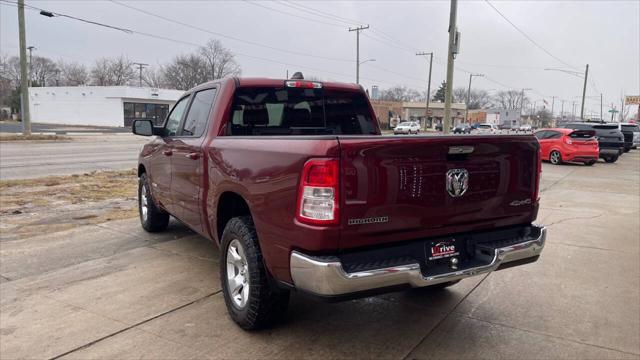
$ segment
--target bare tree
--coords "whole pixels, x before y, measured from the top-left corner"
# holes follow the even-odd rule
[[[59,73],[57,79],[57,84],[61,86],[75,86],[84,85],[89,82],[89,73],[86,66],[80,63],[74,62],[67,62],[60,60],[58,63]]]
[[[494,96],[494,100],[497,106],[504,109],[520,109],[523,103],[525,104],[528,103],[528,99],[525,95],[523,102],[521,102],[521,92],[516,90],[509,90],[505,91],[500,91]]]
[[[180,55],[175,57],[172,62],[165,66],[163,72],[166,83],[169,87],[177,89],[186,90],[197,85],[208,81],[208,68],[204,59],[197,54],[191,54],[189,55]]]
[[[32,79],[38,86],[46,86],[49,82],[49,84],[54,80],[56,75],[59,70],[55,62],[49,58],[38,56],[34,56],[31,63]]]
[[[209,81],[231,76],[238,76],[241,72],[240,67],[235,60],[235,57],[231,51],[222,46],[222,44],[219,40],[211,39],[203,46],[199,48],[199,54],[203,59],[206,64],[207,70],[207,79]]]
[[[480,109],[484,108],[491,103],[491,98],[489,94],[486,90],[478,89],[471,89],[469,96],[469,102],[468,106],[470,110]],[[468,88],[460,88],[456,88],[453,92],[454,102],[461,103],[467,103],[467,96]]]
[[[143,83],[147,86],[155,88],[162,88],[166,86],[166,81],[162,67],[158,66],[158,67],[146,69],[143,75]]]
[[[133,64],[129,59],[124,56],[113,58],[102,58],[97,60],[91,70],[91,77],[94,85],[103,86],[120,86],[128,84],[135,79],[136,73],[132,66]]]
[[[410,101],[414,102],[419,101],[423,101],[426,99],[422,93],[414,89],[411,89],[404,86],[395,86],[381,91],[380,99],[388,101]]]

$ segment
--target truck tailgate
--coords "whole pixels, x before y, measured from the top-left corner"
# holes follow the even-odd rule
[[[427,136],[406,138],[390,137],[340,137],[342,185],[341,190],[341,221],[343,225],[339,245],[343,249],[459,233],[532,222],[536,217],[538,204],[534,198],[538,180],[539,143],[532,135],[489,135],[485,136]],[[467,190],[460,196],[452,196],[447,189],[447,174],[452,169],[454,177],[466,171],[468,175]],[[452,179],[449,185],[454,186],[453,195],[460,193],[462,184]],[[463,181],[463,176],[456,179]]]

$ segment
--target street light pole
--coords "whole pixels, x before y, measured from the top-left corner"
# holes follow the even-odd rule
[[[431,78],[432,72],[433,52],[422,52],[420,53],[416,53],[417,56],[424,56],[429,55],[430,57],[429,64],[428,81],[428,85],[426,97],[425,119],[425,129],[426,127],[426,121],[429,117],[430,92]]]
[[[30,46],[26,48],[29,52],[29,56],[28,73],[29,86],[33,87],[32,74],[32,51],[37,48],[33,47],[35,46]]]
[[[470,97],[470,93],[472,78],[474,76],[481,77],[485,75],[483,74],[473,74],[473,73],[469,75],[469,80],[467,96],[466,102],[465,117],[464,121],[467,122],[468,122],[468,113]]]
[[[356,40],[357,38],[356,45],[356,83],[359,84],[359,70],[360,66],[359,53],[359,37],[360,31],[370,28],[368,24],[365,28],[365,26],[359,26],[355,28],[349,28],[349,32],[355,31],[356,33]]]
[[[603,95],[601,92],[600,97],[600,121],[603,122],[604,122],[603,113]]]
[[[583,116],[584,114],[585,97],[586,93],[587,82],[588,76],[589,64],[586,64],[586,68],[585,71],[583,89],[582,98],[581,111],[580,116],[581,120],[584,120]]]
[[[31,135],[31,126],[29,108],[28,85],[27,75],[26,44],[24,9],[24,0],[18,0],[18,11],[19,33],[20,67],[21,103],[21,116],[23,135]]]

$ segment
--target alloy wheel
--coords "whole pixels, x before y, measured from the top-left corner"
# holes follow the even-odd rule
[[[245,307],[249,296],[249,275],[247,262],[245,252],[239,240],[235,239],[230,242],[230,243],[227,249],[226,264],[227,288],[235,306],[241,309]]]

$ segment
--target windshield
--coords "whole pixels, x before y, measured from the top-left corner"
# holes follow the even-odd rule
[[[634,132],[640,132],[640,126],[636,125],[622,125],[622,129],[626,130],[630,130]]]
[[[227,135],[257,136],[262,135],[312,135],[335,134],[357,135],[364,134],[378,134],[366,97],[359,92],[301,88],[244,87],[236,90],[233,101],[231,123],[227,130]]]
[[[403,122],[398,125],[399,126],[411,126],[412,124],[408,122]]]
[[[479,128],[486,129],[490,129],[491,127],[491,125],[483,124],[479,125]]]

